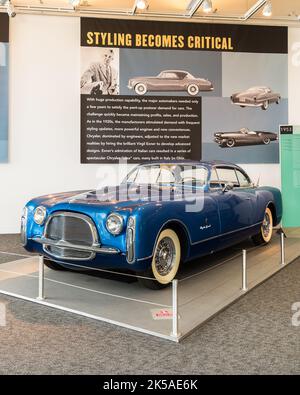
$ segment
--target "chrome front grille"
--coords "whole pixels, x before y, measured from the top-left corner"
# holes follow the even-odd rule
[[[45,229],[44,238],[56,242],[66,242],[74,245],[86,247],[99,246],[98,235],[93,221],[88,217],[82,214],[67,212],[57,212],[50,216],[46,224]],[[91,251],[83,251],[65,247],[44,244],[44,249],[46,252],[56,258],[70,260],[89,260],[95,257],[95,252]]]

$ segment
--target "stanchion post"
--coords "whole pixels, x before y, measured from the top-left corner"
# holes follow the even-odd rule
[[[44,284],[44,258],[41,254],[39,257],[39,278],[38,295],[37,299],[39,300],[43,300],[45,299]]]
[[[244,248],[243,250],[242,255],[243,256],[242,263],[242,291],[246,291],[248,290],[247,283],[247,252]]]
[[[281,252],[281,265],[285,265],[285,235],[283,231],[281,231],[280,236]]]
[[[172,327],[172,331],[171,336],[177,339],[178,339],[179,335],[178,328],[178,280],[174,279],[172,282]]]

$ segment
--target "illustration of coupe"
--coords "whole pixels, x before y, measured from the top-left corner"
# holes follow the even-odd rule
[[[266,145],[270,144],[271,141],[278,141],[278,135],[272,132],[258,131],[252,131],[246,128],[243,128],[238,131],[234,132],[217,132],[213,135],[215,136],[214,141],[222,148],[226,147],[230,148],[238,146],[261,145],[265,144]]]
[[[259,86],[257,87],[252,87],[244,91],[237,93],[232,94],[231,99],[232,103],[238,105],[242,107],[252,106],[256,107],[260,107],[266,111],[271,103],[275,103],[279,104],[281,97],[279,93],[273,92],[270,88],[263,86]]]
[[[202,78],[197,78],[191,75],[189,72],[180,70],[166,70],[161,72],[158,76],[152,77],[142,76],[144,77],[135,77],[129,80],[128,85],[128,89],[133,89],[139,95],[143,95],[151,91],[186,91],[190,95],[195,96],[201,91],[212,91],[214,88],[212,83],[206,79]]]
[[[138,165],[131,171],[120,185],[114,188],[104,187],[98,190],[81,191],[54,194],[36,198],[30,201],[24,209],[21,224],[21,233],[22,243],[26,250],[43,255],[45,264],[50,268],[56,270],[72,270],[76,264],[83,268],[105,268],[135,272],[142,276],[139,280],[146,286],[153,289],[158,289],[168,285],[176,276],[180,265],[194,259],[228,247],[251,237],[255,244],[268,243],[271,239],[274,225],[280,224],[282,213],[282,203],[280,190],[272,187],[256,187],[244,170],[236,165],[222,162],[184,161],[185,162],[150,163]]]

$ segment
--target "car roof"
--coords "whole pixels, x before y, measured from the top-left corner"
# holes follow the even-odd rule
[[[190,72],[183,70],[163,70],[162,72],[161,70],[161,74],[163,72],[167,72],[180,73],[184,73],[188,74]]]
[[[239,166],[233,163],[224,161],[216,160],[210,161],[206,161],[198,160],[200,161],[190,160],[184,160],[178,161],[180,160],[175,161],[169,160],[171,161],[152,161],[146,162],[139,164],[139,166],[146,165],[170,164],[187,165],[202,165],[210,168],[216,166],[227,166],[240,168]]]
[[[270,88],[266,86],[253,86],[255,87],[251,87],[247,90],[255,90],[253,89],[263,90],[268,89],[269,91]]]

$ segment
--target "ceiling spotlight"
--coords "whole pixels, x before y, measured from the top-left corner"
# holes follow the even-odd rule
[[[270,1],[268,1],[264,7],[263,10],[263,12],[262,12],[265,17],[270,17],[272,14],[272,5]]]
[[[7,3],[7,14],[10,15],[8,16],[12,18],[16,16],[16,13],[14,5],[9,1]]]
[[[212,1],[210,0],[205,0],[203,3],[202,8],[203,6],[203,11],[207,13],[210,13],[211,12],[213,7],[212,6]]]
[[[80,5],[80,1],[82,0],[69,0],[69,2],[73,7],[74,8],[79,6]]]
[[[136,3],[136,7],[141,10],[145,10],[148,6],[147,1],[145,0],[137,0]]]

